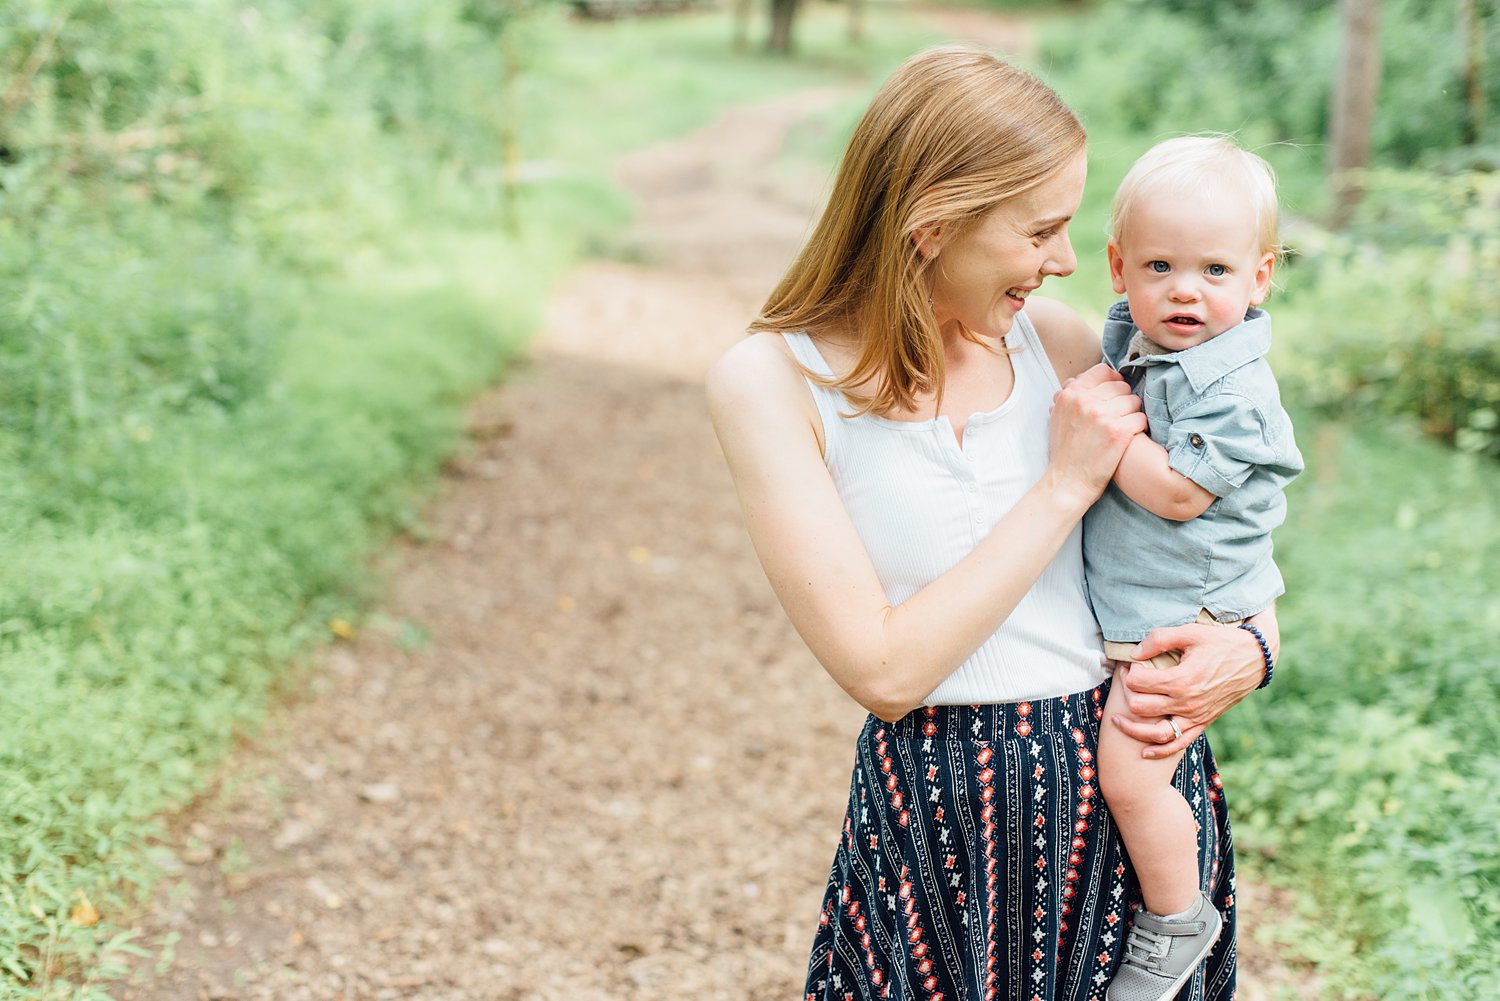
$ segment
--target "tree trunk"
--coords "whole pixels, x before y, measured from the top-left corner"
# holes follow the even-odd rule
[[[866,0],[846,0],[849,6],[850,13],[849,30],[849,38],[852,43],[861,43],[864,38],[864,19],[866,4]]]
[[[1330,178],[1335,202],[1333,224],[1337,229],[1346,225],[1362,195],[1362,188],[1353,174],[1368,165],[1372,119],[1380,76],[1379,0],[1340,0],[1340,19],[1342,27],[1342,45],[1330,116],[1331,146]]]
[[[792,33],[793,23],[800,0],[771,0],[771,31],[767,47],[770,52],[783,54],[790,53],[792,46]]]
[[[733,31],[732,40],[735,51],[742,52],[749,46],[749,27],[751,16],[751,0],[734,0],[733,9]]]
[[[1482,84],[1484,51],[1484,28],[1482,7],[1474,0],[1459,0],[1460,36],[1464,52],[1464,82],[1467,99],[1468,114],[1466,118],[1464,139],[1467,144],[1473,145],[1481,141],[1486,120],[1486,99]]]

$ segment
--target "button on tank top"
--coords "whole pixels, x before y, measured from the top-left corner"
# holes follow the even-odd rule
[[[852,409],[839,391],[808,380],[823,425],[825,463],[891,604],[900,604],[960,561],[1041,477],[1049,460],[1048,422],[1051,397],[1060,385],[1032,325],[1022,312],[1006,338],[1015,374],[1013,392],[997,409],[970,415],[960,444],[946,415],[924,421],[897,421],[874,415],[846,416]],[[1088,602],[1084,582],[1080,526],[1075,526],[1057,555],[1002,625],[923,701],[928,705],[1004,702],[1064,695],[1092,688],[1108,677],[1101,636]],[[788,332],[783,335],[796,359],[811,372],[830,376],[830,368],[807,333]]]

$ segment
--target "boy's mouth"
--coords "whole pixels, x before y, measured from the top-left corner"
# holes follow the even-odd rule
[[[1164,321],[1165,325],[1180,332],[1191,333],[1196,332],[1204,323],[1197,318],[1186,314],[1178,314],[1169,317]]]

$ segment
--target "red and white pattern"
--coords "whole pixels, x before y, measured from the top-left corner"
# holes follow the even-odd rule
[[[1118,961],[1138,895],[1124,852],[1097,787],[1094,753],[1106,686],[1074,696],[999,705],[930,707],[889,725],[871,716],[860,736],[848,810],[819,920],[805,994],[806,1001],[850,1001],[880,998],[929,1001],[1099,1001]],[[1202,969],[1183,989],[1177,1001],[1232,1001],[1235,981],[1233,858],[1222,786],[1205,740],[1199,738],[1184,757],[1177,784],[1197,815],[1204,887],[1226,913],[1226,932]]]

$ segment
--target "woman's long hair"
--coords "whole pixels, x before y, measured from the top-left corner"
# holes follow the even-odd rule
[[[940,226],[952,233],[977,220],[998,204],[1037,185],[1082,152],[1086,136],[1080,121],[1051,89],[1029,74],[981,50],[952,45],[928,50],[909,58],[880,88],[854,131],[836,177],[827,207],[802,251],[769,298],[750,329],[764,331],[848,329],[859,338],[859,359],[843,378],[820,380],[843,391],[860,412],[888,413],[914,410],[918,394],[941,393],[944,371],[942,342],[929,297],[931,261],[917,251],[915,236],[920,227]]]

